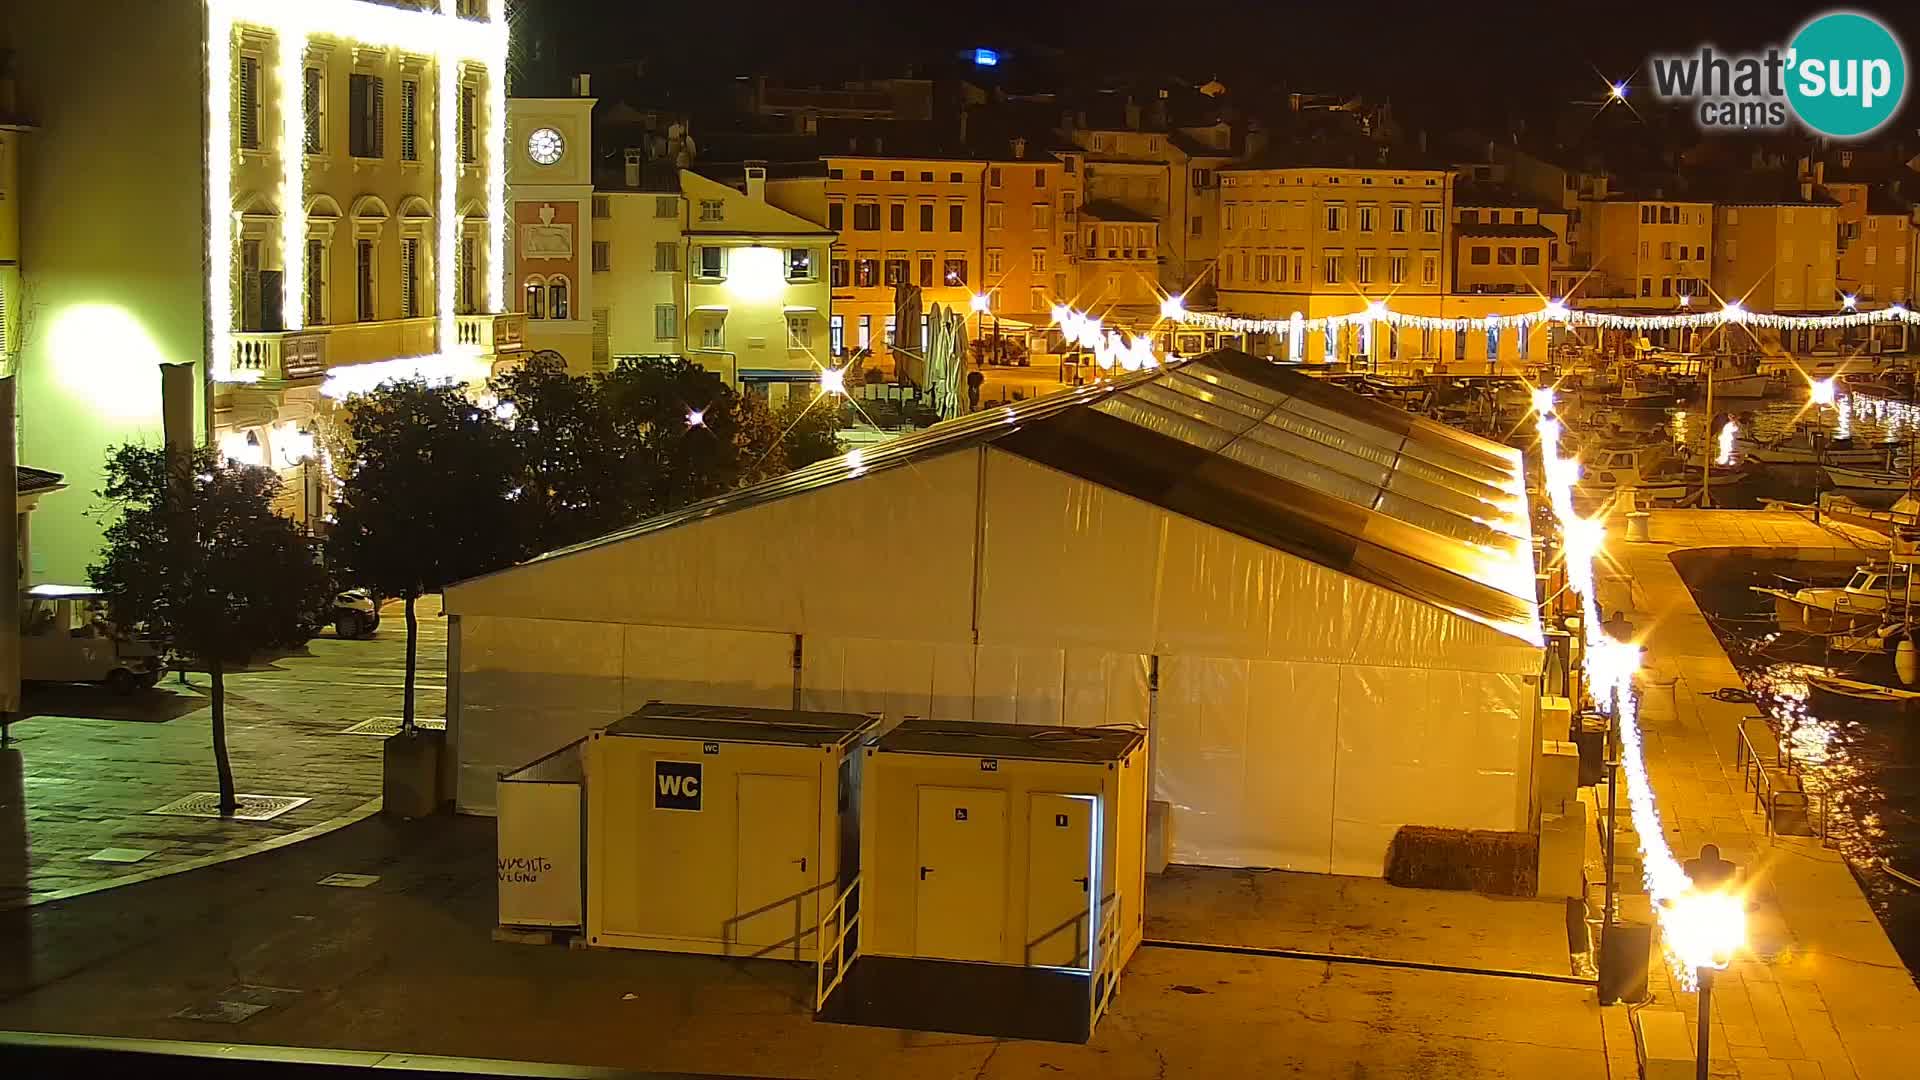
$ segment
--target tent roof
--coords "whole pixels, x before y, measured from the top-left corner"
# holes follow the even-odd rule
[[[1065,727],[1015,726],[1001,723],[924,720],[908,720],[877,739],[877,750],[886,752],[1099,764],[1122,760],[1145,739],[1140,730],[1129,727]]]
[[[878,724],[877,718],[864,714],[781,709],[653,702],[605,729],[608,735],[642,736],[711,742],[764,743],[815,747],[836,745],[856,739]]]
[[[1541,639],[1520,451],[1434,423],[1299,372],[1228,349],[1204,356],[948,421],[881,446],[859,450],[535,559],[552,560],[984,444],[1448,611],[1533,643]]]

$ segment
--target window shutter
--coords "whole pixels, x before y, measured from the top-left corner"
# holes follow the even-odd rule
[[[384,79],[375,78],[371,80],[372,96],[372,125],[370,141],[370,157],[384,157]]]
[[[462,86],[460,92],[460,139],[461,161],[471,163],[477,160],[475,143],[476,135],[477,92],[472,86]]]
[[[321,110],[321,72],[316,68],[305,68],[302,100],[305,152],[316,153],[322,149],[321,140],[322,123]]]
[[[611,367],[609,310],[605,308],[595,308],[592,317],[592,368],[595,373],[607,372]]]
[[[240,146],[247,149],[259,148],[259,68],[257,59],[249,56],[239,57],[237,97],[239,108],[239,138]]]
[[[7,351],[7,334],[6,301],[4,283],[0,283],[0,356],[4,356]]]
[[[414,317],[417,313],[415,306],[415,275],[417,263],[418,240],[408,239],[402,242],[401,293],[401,306],[405,317]]]
[[[349,122],[350,126],[349,155],[356,157],[369,157],[368,117],[369,109],[369,80],[367,76],[357,74],[349,76]]]
[[[400,158],[404,161],[417,161],[418,82],[409,80],[402,83]]]

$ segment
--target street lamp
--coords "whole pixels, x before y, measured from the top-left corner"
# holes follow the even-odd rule
[[[1824,466],[1821,444],[1823,440],[1824,407],[1835,405],[1836,396],[1835,379],[1830,377],[1822,380],[1812,380],[1809,390],[1809,404],[1814,408],[1815,420],[1809,431],[1809,444],[1814,459],[1814,498],[1813,521],[1817,526],[1821,520],[1820,489]]]
[[[970,309],[979,316],[979,332],[984,338],[986,317],[992,306],[991,293],[976,293],[969,298]],[[994,336],[988,357],[988,364],[997,361],[999,352],[999,335],[997,311],[993,315]]]
[[[1732,864],[1718,858],[1718,851],[1709,844],[1699,860],[1688,860],[1688,866],[1698,872],[1705,862],[1727,870],[1726,876],[1701,874],[1694,887],[1669,904],[1663,920],[1667,942],[1682,967],[1695,973],[1699,996],[1696,1080],[1707,1080],[1709,1074],[1712,989],[1716,972],[1726,969],[1746,940],[1746,911],[1744,897],[1730,888]]]

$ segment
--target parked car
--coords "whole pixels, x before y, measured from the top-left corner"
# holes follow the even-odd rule
[[[103,683],[122,695],[155,686],[166,669],[159,650],[151,643],[124,635],[107,620],[104,596],[97,590],[84,586],[43,584],[28,589],[21,600],[21,677],[23,681]]]
[[[357,588],[340,591],[335,595],[332,616],[337,637],[344,639],[365,639],[373,636],[380,623],[379,603],[369,589]]]

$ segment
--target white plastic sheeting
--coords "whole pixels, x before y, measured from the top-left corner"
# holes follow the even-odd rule
[[[1526,828],[1533,691],[1523,676],[1322,664],[1177,657],[1161,661],[1157,719],[1153,742],[1155,798],[1171,804],[1170,835],[1175,863],[1266,867],[1380,877],[1392,836],[1404,824],[1500,829]]]
[[[649,700],[692,700],[723,705],[791,707],[793,635],[680,627],[633,626],[463,614],[458,621],[460,667],[452,709],[457,751],[456,808],[464,812],[490,812],[495,806],[495,778],[637,710]]]
[[[883,713],[889,725],[909,716],[1041,726],[1094,726],[1125,724],[1144,728],[1147,722],[1149,657],[1089,649],[1058,649],[949,645],[808,636],[803,645],[801,708],[822,710]]]

